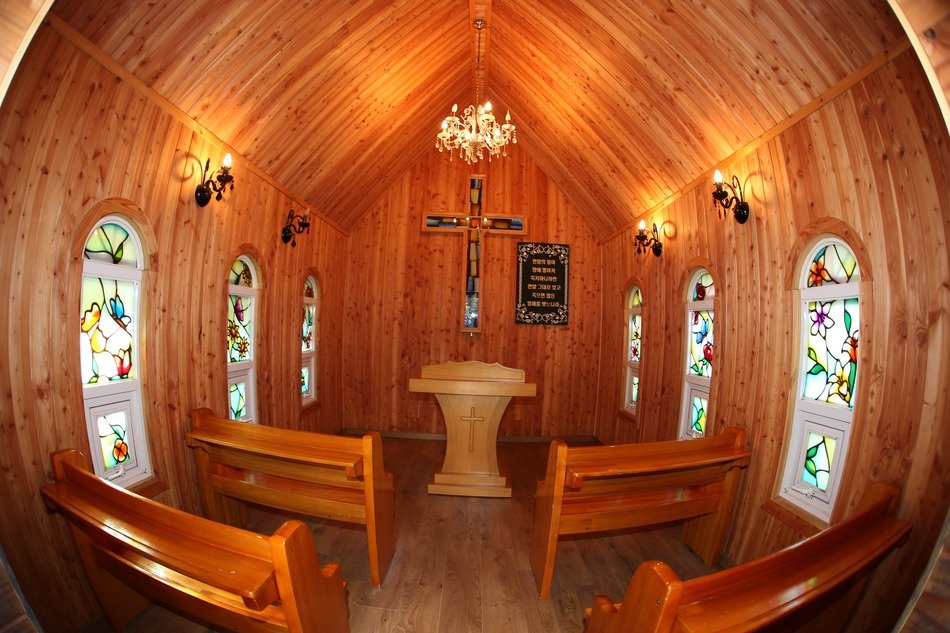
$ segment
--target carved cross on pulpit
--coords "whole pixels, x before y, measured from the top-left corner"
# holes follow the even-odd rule
[[[523,217],[518,217],[483,214],[484,192],[484,175],[474,175],[469,179],[468,213],[464,215],[426,215],[423,231],[445,231],[458,232],[466,235],[463,261],[465,284],[465,292],[462,309],[462,332],[476,333],[481,331],[480,301],[483,290],[481,286],[481,242],[482,236],[492,232],[509,235],[525,234],[525,221]]]
[[[474,452],[475,436],[475,426],[476,422],[484,422],[486,418],[475,415],[475,407],[471,407],[470,414],[467,416],[460,416],[460,422],[469,422],[469,437],[468,452]]]

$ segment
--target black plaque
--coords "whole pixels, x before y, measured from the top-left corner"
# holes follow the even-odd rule
[[[518,265],[517,269],[518,279],[515,320],[516,324],[567,325],[568,321],[568,270],[570,245],[564,244],[531,243],[519,242],[517,246]]]

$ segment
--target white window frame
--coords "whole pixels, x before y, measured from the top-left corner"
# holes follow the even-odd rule
[[[227,361],[227,389],[228,414],[230,418],[230,389],[233,384],[245,382],[245,401],[246,415],[238,420],[246,422],[256,422],[256,339],[258,304],[258,290],[260,283],[260,274],[257,266],[247,255],[241,255],[236,259],[242,261],[250,267],[253,277],[253,287],[240,285],[228,284],[228,302],[231,296],[251,298],[251,321],[248,359],[240,361]]]
[[[143,369],[141,362],[143,355],[140,347],[141,293],[145,255],[138,233],[130,223],[120,216],[108,215],[99,220],[87,236],[84,246],[95,231],[103,225],[113,223],[121,226],[129,233],[129,241],[136,250],[136,267],[114,264],[83,258],[82,278],[97,278],[131,282],[133,286],[131,313],[136,316],[129,328],[135,357],[135,377],[95,384],[83,384],[82,389],[85,421],[90,449],[90,460],[97,476],[127,488],[152,476],[152,471],[142,398],[142,385]],[[126,433],[132,450],[130,459],[109,469],[105,468],[102,459],[102,451],[98,430],[98,417],[116,412],[124,412],[127,417]]]
[[[690,339],[692,335],[692,324],[690,318],[690,313],[705,310],[712,315],[712,333],[715,341],[715,314],[714,305],[716,293],[711,297],[699,301],[695,301],[691,299],[694,286],[703,275],[710,274],[706,268],[699,268],[691,276],[686,288],[686,308],[684,317],[685,331],[683,354],[684,364],[684,379],[679,426],[679,438],[697,438],[703,436],[692,431],[690,424],[692,400],[695,395],[699,395],[705,398],[707,403],[707,426],[710,418],[708,414],[710,401],[711,377],[690,375],[688,368],[691,364],[690,353]],[[715,277],[713,281],[715,288]]]
[[[825,237],[806,253],[799,279],[799,345],[795,348],[798,355],[795,407],[779,492],[781,498],[826,523],[829,521],[838,494],[851,436],[851,425],[860,373],[856,378],[850,407],[803,399],[804,377],[808,370],[805,359],[810,325],[808,304],[816,301],[820,302],[858,298],[859,320],[864,321],[860,312],[859,281],[843,284],[835,284],[811,288],[807,287],[807,276],[815,255],[821,248],[834,244],[839,244],[853,253],[853,249],[841,239]],[[800,475],[805,456],[809,431],[836,438],[834,461],[830,468],[828,488],[824,491],[803,481]]]
[[[301,401],[303,406],[315,403],[318,397],[317,378],[316,371],[317,367],[316,350],[319,339],[319,319],[320,285],[318,279],[313,275],[309,275],[306,280],[312,282],[314,290],[314,297],[306,297],[306,281],[303,300],[304,311],[311,310],[313,315],[313,350],[304,350],[301,342],[301,372],[308,371],[310,375],[309,388],[307,392],[301,391]]]
[[[637,384],[637,391],[639,394],[640,361],[631,360],[629,351],[631,330],[630,325],[635,315],[640,317],[640,355],[642,359],[643,349],[643,327],[642,304],[642,291],[637,284],[631,284],[626,294],[624,316],[625,320],[624,327],[624,361],[625,373],[623,399],[623,409],[630,414],[636,414],[638,397],[634,399],[631,395],[634,384]],[[630,306],[631,297],[634,291],[639,291],[641,296],[641,303],[637,306]]]

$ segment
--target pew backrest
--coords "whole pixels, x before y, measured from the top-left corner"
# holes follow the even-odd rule
[[[395,548],[393,475],[385,473],[381,438],[378,432],[367,433],[361,437],[330,435],[234,421],[218,417],[210,409],[202,408],[191,412],[191,430],[186,433],[186,443],[194,449],[199,487],[206,516],[214,520],[240,526],[246,521],[244,502],[250,502],[276,509],[366,526],[371,583],[373,587],[379,587],[388,570]]]
[[[46,507],[61,514],[67,521],[86,576],[109,623],[116,630],[121,630],[153,600],[204,623],[235,630],[344,633],[349,631],[347,601],[339,566],[333,563],[320,569],[309,528],[300,521],[287,521],[268,537],[192,515],[137,495],[97,477],[82,454],[72,449],[54,452],[51,458],[55,482],[40,488]]]
[[[586,633],[671,633],[676,631],[739,633],[780,626],[783,630],[838,631],[845,627],[869,575],[877,564],[905,541],[911,528],[909,523],[894,516],[898,490],[879,482],[871,487],[856,513],[849,518],[801,542],[775,553],[710,575],[683,581],[664,562],[648,561],[639,566],[629,584],[622,603],[615,605],[604,596],[598,596],[587,613]]]
[[[541,597],[549,598],[559,536],[645,526],[683,520],[682,539],[711,567],[716,563],[728,526],[742,468],[748,465],[751,454],[745,447],[745,431],[731,426],[719,435],[693,439],[622,445],[569,447],[564,441],[554,440],[551,445],[544,480],[538,484],[530,553],[531,562]]]

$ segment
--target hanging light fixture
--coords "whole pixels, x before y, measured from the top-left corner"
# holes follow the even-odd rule
[[[458,114],[458,104],[453,104],[452,113],[442,121],[441,130],[437,135],[436,147],[440,152],[449,151],[451,155],[457,150],[460,158],[471,164],[478,162],[486,151],[489,159],[506,154],[507,145],[517,143],[515,125],[511,124],[510,112],[506,113],[505,124],[499,124],[495,118],[490,101],[479,104],[480,76],[476,76],[476,103],[465,108],[460,118]],[[480,73],[482,68],[481,55],[482,30],[485,25],[485,20],[480,18],[473,21],[477,32],[476,75]]]

